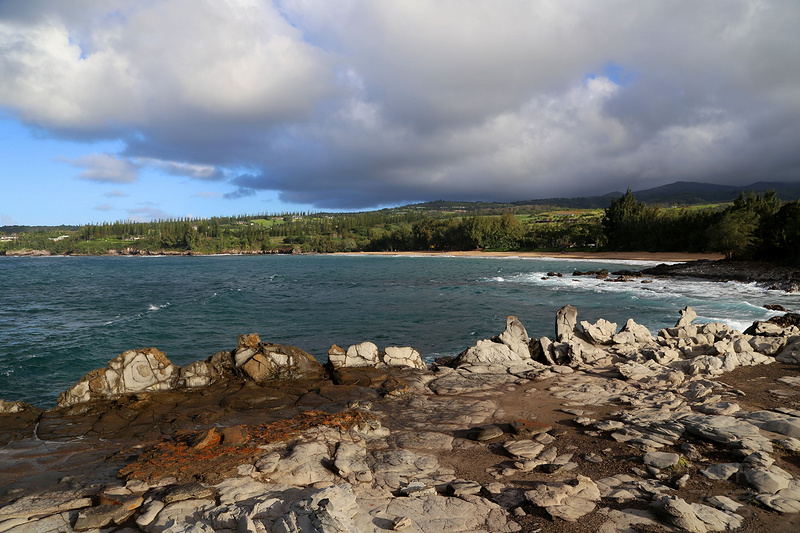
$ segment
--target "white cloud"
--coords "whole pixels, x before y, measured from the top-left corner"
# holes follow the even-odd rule
[[[186,176],[193,179],[205,181],[216,181],[224,179],[225,175],[222,171],[211,165],[194,164],[181,162],[160,160],[152,158],[141,157],[136,159],[137,163],[144,166],[148,166],[169,174],[181,176]]]
[[[193,193],[192,197],[204,198],[213,199],[218,198],[222,198],[224,194],[217,192],[199,192],[194,194]]]
[[[436,198],[519,199],[645,187],[679,179],[733,183],[800,178],[800,70],[795,67],[800,40],[795,21],[800,19],[800,4],[788,2],[641,1],[421,0],[413,2],[373,0],[324,1],[308,0],[155,0],[151,2],[32,0],[0,6],[0,107],[53,135],[82,139],[118,139],[125,145],[114,172],[87,161],[84,179],[135,180],[136,164],[198,180],[229,180],[235,188],[224,197],[237,199],[264,189],[277,191],[282,199],[325,207],[359,207]]]
[[[63,157],[58,160],[67,163],[75,167],[85,169],[75,177],[78,179],[109,183],[132,183],[138,180],[138,167],[127,160],[111,154],[91,154],[74,159]]]
[[[117,189],[115,189],[104,194],[104,196],[109,197],[126,197],[129,195]]]
[[[114,209],[114,207],[108,204],[102,204],[94,207],[94,210],[101,211],[110,211]]]

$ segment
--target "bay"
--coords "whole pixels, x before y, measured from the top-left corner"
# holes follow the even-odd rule
[[[54,406],[57,396],[91,369],[104,367],[107,361],[127,349],[156,346],[176,364],[183,365],[235,347],[238,334],[256,332],[263,341],[299,346],[325,363],[328,349],[334,343],[344,347],[369,340],[381,347],[413,345],[428,362],[441,355],[455,355],[480,340],[502,332],[507,315],[517,315],[533,337],[552,336],[555,311],[568,303],[578,308],[579,319],[593,322],[602,317],[620,325],[630,317],[654,331],[675,324],[679,309],[691,304],[699,314],[698,322],[723,321],[739,330],[775,314],[762,305],[779,303],[790,309],[798,309],[799,296],[764,289],[753,284],[727,283],[693,280],[656,280],[652,283],[611,283],[587,277],[572,278],[573,270],[636,269],[646,263],[548,259],[333,255],[301,256],[100,257],[0,258],[0,399],[20,400],[42,407]],[[549,271],[561,272],[565,276],[543,279]]]

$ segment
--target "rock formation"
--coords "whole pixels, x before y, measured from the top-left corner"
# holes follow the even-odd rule
[[[85,446],[111,446],[116,431],[135,431],[138,446],[104,453],[105,460],[117,465],[119,479],[84,481],[73,475],[52,487],[7,491],[0,500],[0,531],[144,531],[374,532],[390,530],[425,531],[547,531],[554,522],[592,520],[598,531],[721,531],[742,528],[759,531],[758,512],[784,513],[788,530],[795,528],[800,507],[800,469],[791,458],[800,451],[800,412],[790,404],[761,408],[749,402],[744,392],[724,383],[727,372],[764,365],[792,365],[800,361],[800,333],[794,323],[758,322],[744,334],[720,323],[696,324],[696,312],[686,307],[675,327],[652,333],[630,319],[621,330],[605,320],[577,325],[577,310],[569,305],[558,312],[554,339],[531,340],[519,319],[509,316],[503,333],[469,347],[450,363],[426,368],[418,351],[408,347],[380,348],[368,342],[328,351],[332,382],[321,365],[300,349],[261,342],[256,334],[240,336],[237,348],[179,368],[156,349],[130,350],[111,360],[106,369],[94,370],[58,398],[60,407],[43,414],[12,402],[0,402],[5,437],[13,440],[14,423],[31,425],[30,411],[38,420],[32,436],[54,438],[102,434],[104,439]],[[800,379],[789,372],[766,386],[784,391],[800,387]],[[176,408],[159,411],[156,399],[167,390]]]

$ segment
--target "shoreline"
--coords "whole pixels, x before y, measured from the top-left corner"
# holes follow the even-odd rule
[[[68,254],[53,254],[39,250],[27,250],[2,254],[0,257],[29,258],[46,257],[50,258],[57,257],[199,257],[232,256],[289,255],[369,256],[449,257],[494,258],[528,258],[566,260],[627,261],[643,261],[661,263],[691,262],[700,260],[717,261],[725,258],[724,254],[712,254],[665,252],[575,252],[571,251],[557,252],[530,252],[514,251],[500,252],[471,250],[461,251],[392,251],[368,252],[300,253],[296,254],[252,251],[247,251],[212,253],[182,252],[146,253]]]
[[[688,262],[702,260],[717,261],[725,258],[724,254],[710,254],[663,252],[489,252],[474,250],[470,251],[454,251],[440,252],[418,251],[412,252],[408,251],[386,252],[342,252],[327,255],[359,255],[382,256],[421,256],[499,258],[525,258],[595,260],[601,261],[606,260],[664,262]]]
[[[171,526],[220,531],[241,530],[239,522],[269,532],[287,524],[324,519],[342,531],[474,531],[572,533],[630,530],[630,524],[646,524],[648,531],[665,531],[708,515],[727,524],[724,529],[757,533],[794,530],[800,525],[800,465],[794,460],[800,444],[794,436],[800,416],[796,400],[798,352],[797,327],[790,323],[758,322],[743,333],[718,323],[694,324],[695,310],[685,307],[676,325],[653,335],[631,320],[620,330],[604,321],[578,323],[578,310],[568,305],[558,311],[553,339],[532,340],[518,318],[509,315],[504,332],[491,340],[481,340],[454,359],[424,366],[413,348],[380,351],[372,342],[331,350],[326,366],[295,364],[313,357],[294,347],[263,343],[257,334],[239,335],[237,347],[177,368],[155,347],[127,351],[87,375],[60,396],[58,407],[45,411],[9,401],[1,412],[0,522],[10,531],[162,531]],[[155,370],[143,381],[128,378],[142,363]],[[273,361],[275,374],[265,375],[257,360]]]

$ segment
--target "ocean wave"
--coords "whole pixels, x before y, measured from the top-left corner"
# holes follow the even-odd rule
[[[150,304],[148,307],[148,311],[154,312],[159,310],[171,306],[170,302],[160,305]]]

